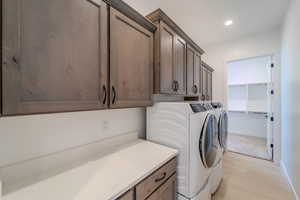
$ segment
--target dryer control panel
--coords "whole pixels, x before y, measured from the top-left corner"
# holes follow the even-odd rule
[[[205,112],[208,110],[206,106],[203,104],[190,104],[191,108],[192,109],[194,113]]]

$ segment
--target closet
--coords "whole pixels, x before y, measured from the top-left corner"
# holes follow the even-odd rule
[[[272,130],[272,121],[273,117],[272,108],[272,93],[273,95],[272,71],[271,56],[264,56],[262,57],[258,57],[234,61],[228,63],[228,100],[229,122],[229,133],[259,138],[266,140],[266,151],[268,148],[268,152],[271,152],[271,147],[273,135]]]

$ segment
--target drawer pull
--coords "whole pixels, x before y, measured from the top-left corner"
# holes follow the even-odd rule
[[[106,104],[107,94],[106,86],[104,84],[103,87],[103,91],[104,95],[103,104],[104,106]]]
[[[155,182],[159,182],[165,179],[167,174],[165,171],[162,176],[162,177],[155,179]]]

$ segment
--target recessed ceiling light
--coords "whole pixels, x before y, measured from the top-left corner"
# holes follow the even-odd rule
[[[225,21],[224,25],[226,26],[230,26],[234,23],[233,22],[232,20],[229,20]]]

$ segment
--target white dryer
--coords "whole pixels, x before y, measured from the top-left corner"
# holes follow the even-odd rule
[[[201,104],[197,103],[174,102],[170,103],[163,102],[161,103],[157,103],[152,107],[147,108],[147,139],[154,142],[178,149],[179,153],[177,169],[178,193],[178,200],[211,200],[211,194],[209,182],[209,178],[211,173],[211,168],[215,162],[217,151],[218,138],[217,135],[217,121],[214,115]]]
[[[221,182],[223,177],[223,156],[226,150],[227,145],[228,129],[228,118],[227,113],[223,108],[222,104],[220,103],[212,103],[213,109],[214,107],[214,112],[218,122],[218,138],[219,144],[217,156],[216,160],[213,166],[212,173],[210,179],[211,193],[214,194],[217,190],[220,185]]]

